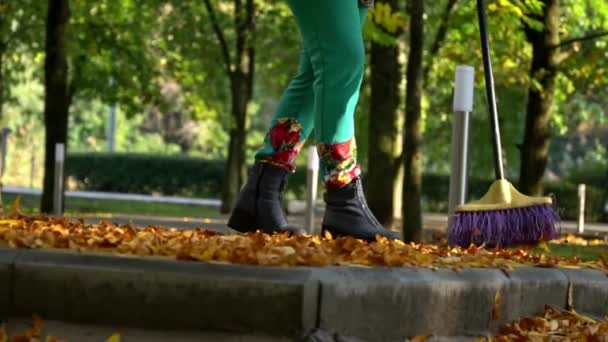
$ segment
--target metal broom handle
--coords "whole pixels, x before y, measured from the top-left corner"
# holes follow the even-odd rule
[[[492,141],[493,145],[495,175],[497,180],[504,179],[504,174],[502,156],[501,142],[495,91],[494,81],[491,62],[487,23],[487,16],[484,0],[477,0],[477,6],[480,34],[482,51],[484,66],[484,72],[487,98],[489,113],[489,120],[491,128]]]

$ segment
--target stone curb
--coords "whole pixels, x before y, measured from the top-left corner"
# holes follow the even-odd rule
[[[523,268],[507,271],[492,269],[433,270],[412,268],[329,267],[323,268],[296,267],[290,268],[196,263],[157,258],[137,258],[112,255],[30,250],[0,249],[0,318],[10,316],[28,316],[35,312],[46,318],[81,323],[114,324],[143,328],[221,331],[240,333],[258,333],[295,338],[300,338],[316,328],[341,336],[349,336],[367,341],[396,341],[419,334],[434,333],[444,336],[477,336],[487,334],[503,323],[524,316],[542,313],[546,303],[565,308],[570,300],[578,311],[601,317],[608,315],[608,275],[600,271]],[[492,318],[493,300],[498,292],[501,298],[497,321]]]
[[[577,311],[586,313],[600,318],[608,316],[608,277],[602,271],[588,270],[568,269],[563,271],[569,281],[568,304],[576,309]]]
[[[296,269],[196,263],[154,258],[136,258],[107,255],[94,255],[29,250],[17,251],[10,280],[13,286],[12,305],[9,314],[13,316],[27,316],[36,313],[46,318],[81,323],[117,324],[147,328],[209,330],[245,333],[256,332],[267,332],[280,336],[300,336],[315,327],[318,284],[311,269],[302,268]],[[0,275],[1,283],[6,283],[4,275]]]
[[[9,250],[0,248],[0,319],[9,315],[11,305],[10,301],[12,293],[12,289],[13,267],[14,260],[17,254],[17,252],[13,250]]]

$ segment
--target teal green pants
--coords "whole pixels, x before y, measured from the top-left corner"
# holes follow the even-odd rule
[[[367,9],[359,5],[359,0],[287,0],[294,15],[301,35],[302,45],[299,69],[281,97],[263,147],[256,155],[256,160],[271,163],[293,172],[295,168],[295,159],[304,142],[314,129],[325,185],[338,187],[343,186],[361,175],[356,159],[356,145],[354,139],[354,114],[364,73],[365,53],[362,31]]]

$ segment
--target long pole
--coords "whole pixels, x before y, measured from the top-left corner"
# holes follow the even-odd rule
[[[489,37],[487,25],[487,15],[484,0],[477,0],[477,6],[480,34],[484,67],[484,72],[489,113],[489,119],[491,128],[491,132],[495,172],[495,176],[497,180],[505,179],[504,174],[500,132],[498,118],[494,80],[492,68],[489,41]]]

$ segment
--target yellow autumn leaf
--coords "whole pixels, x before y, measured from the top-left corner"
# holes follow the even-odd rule
[[[0,325],[0,342],[8,342],[8,338],[4,325]]]
[[[422,335],[418,335],[413,337],[408,341],[413,342],[422,342],[427,341],[431,336],[432,338],[433,334],[426,334]]]
[[[119,333],[115,333],[113,334],[107,338],[105,342],[120,342],[121,340],[121,335]]]

